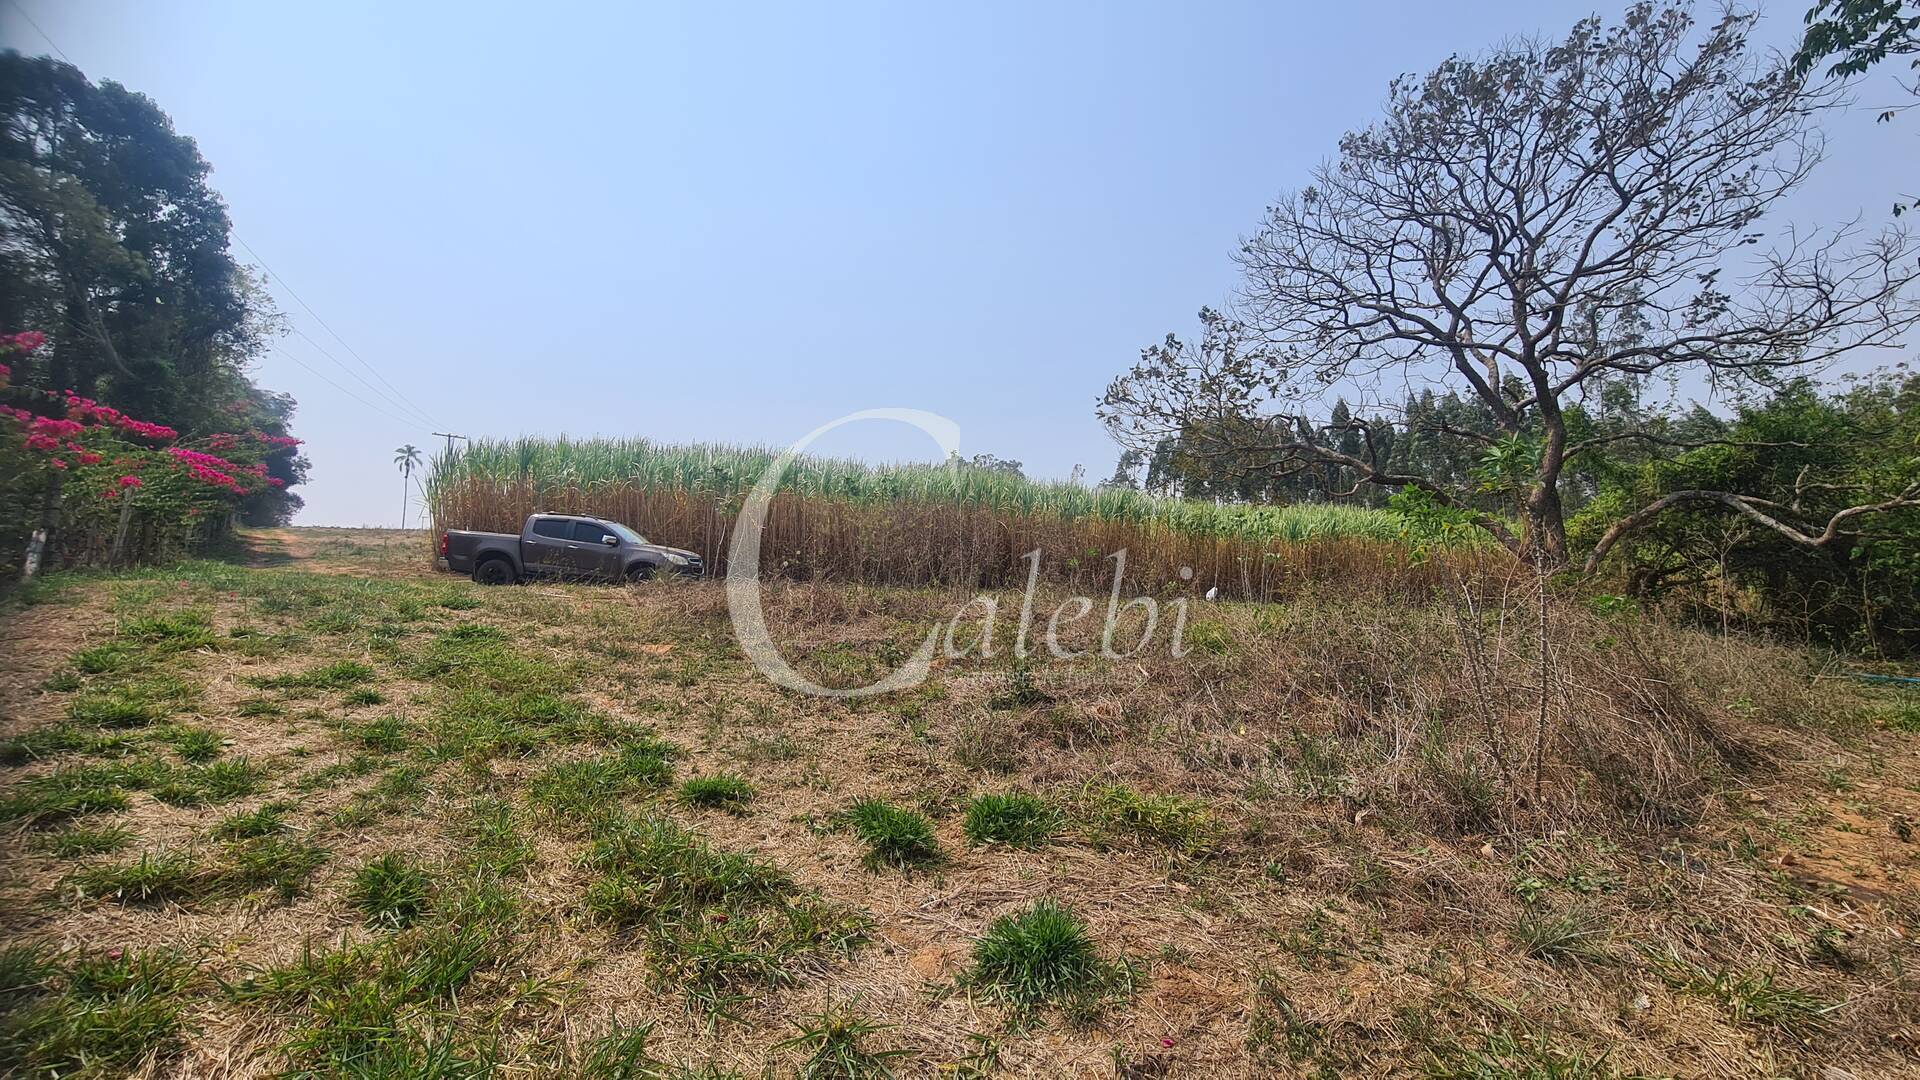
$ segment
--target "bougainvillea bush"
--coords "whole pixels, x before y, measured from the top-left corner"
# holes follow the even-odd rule
[[[110,555],[127,505],[124,557],[147,560],[172,556],[221,536],[247,499],[285,485],[270,469],[275,458],[296,455],[299,439],[259,432],[221,432],[189,437],[169,426],[128,416],[120,410],[74,393],[12,386],[13,364],[41,347],[45,337],[32,331],[0,337],[0,388],[13,403],[0,404],[0,465],[15,478],[0,505],[0,513],[11,517],[6,534],[23,537],[51,514],[56,526],[48,563],[55,565],[98,562]],[[3,562],[16,563],[23,552],[7,551]]]

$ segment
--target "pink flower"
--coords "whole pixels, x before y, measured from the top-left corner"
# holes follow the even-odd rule
[[[11,368],[4,364],[0,364],[0,386],[6,386],[11,376]]]
[[[1163,1037],[1160,1041],[1161,1046],[1164,1048],[1173,1048],[1176,1042],[1171,1038]]]
[[[64,459],[58,458],[54,458],[49,462],[53,468],[63,470],[67,468],[68,464]]]
[[[46,335],[39,331],[24,331],[7,337],[0,334],[0,345],[8,345],[22,352],[33,352],[46,342]]]
[[[137,488],[143,486],[143,481],[138,475],[123,475],[119,480],[119,486],[123,488]]]
[[[90,465],[97,464],[103,460],[103,456],[97,453],[87,452],[82,452],[78,458],[79,462],[84,465]]]

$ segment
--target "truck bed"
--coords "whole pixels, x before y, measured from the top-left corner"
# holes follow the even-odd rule
[[[463,530],[447,530],[446,535],[446,545],[442,560],[448,569],[456,572],[469,574],[474,570],[474,553],[484,544],[504,544],[516,549],[521,537],[517,534],[511,534]]]

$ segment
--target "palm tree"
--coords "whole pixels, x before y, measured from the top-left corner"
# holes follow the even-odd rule
[[[395,461],[403,475],[403,499],[401,528],[406,528],[407,492],[413,470],[422,464],[422,456],[420,450],[411,443],[395,449]]]

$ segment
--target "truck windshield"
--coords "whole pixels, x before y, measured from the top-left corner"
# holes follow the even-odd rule
[[[608,522],[607,527],[611,529],[626,543],[643,545],[649,543],[645,538],[633,530],[621,524]]]

